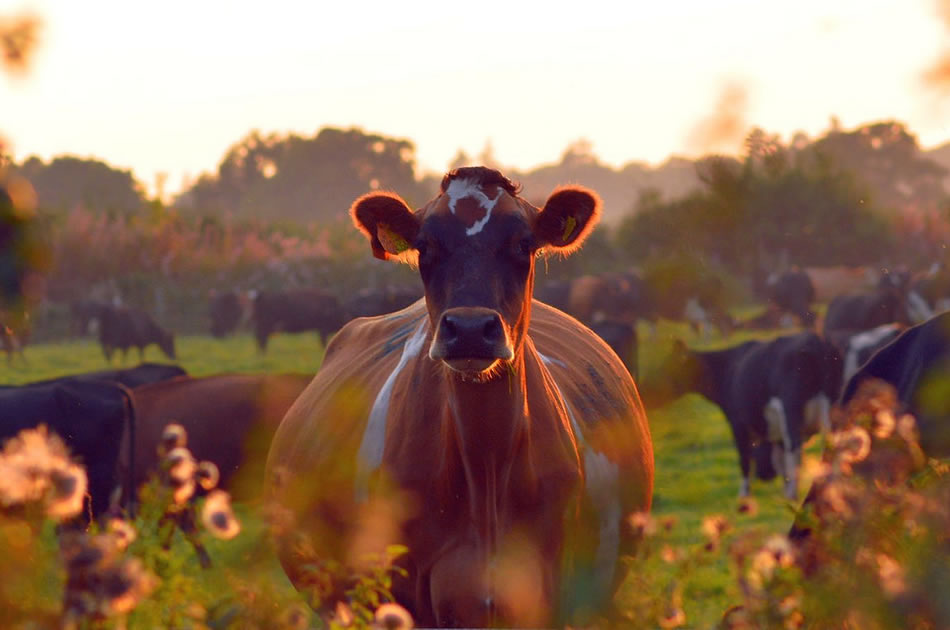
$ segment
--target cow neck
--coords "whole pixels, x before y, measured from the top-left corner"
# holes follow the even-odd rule
[[[725,384],[730,377],[731,372],[730,367],[735,362],[736,347],[724,350],[716,351],[692,351],[690,355],[697,359],[700,367],[693,385],[694,390],[722,408],[725,402],[726,390]]]

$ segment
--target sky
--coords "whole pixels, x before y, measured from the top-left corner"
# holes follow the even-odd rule
[[[755,125],[788,138],[798,130],[814,136],[825,132],[833,115],[847,128],[882,119],[904,120],[926,148],[950,141],[950,91],[925,86],[921,78],[950,44],[950,18],[941,21],[937,0],[666,0],[421,2],[194,1],[130,2],[126,0],[0,0],[0,16],[29,10],[42,18],[41,44],[27,76],[0,75],[0,131],[18,161],[32,154],[47,160],[61,153],[101,159],[118,168],[129,168],[152,192],[156,173],[168,174],[168,192],[177,192],[186,178],[214,171],[228,148],[252,130],[311,135],[323,126],[352,127],[414,141],[419,169],[442,173],[459,149],[476,156],[489,144],[498,163],[521,170],[558,161],[568,144],[586,138],[602,161],[615,167],[634,160],[658,165],[671,155],[694,156],[706,151],[738,152],[742,136],[709,137],[710,117],[732,116],[741,131]]]

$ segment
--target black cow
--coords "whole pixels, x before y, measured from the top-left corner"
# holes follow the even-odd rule
[[[950,312],[945,312],[906,330],[890,343],[878,351],[848,381],[841,398],[842,404],[847,404],[855,395],[861,383],[871,378],[881,379],[895,386],[898,399],[904,409],[916,418],[920,435],[920,445],[927,454],[934,457],[950,457]]]
[[[571,280],[547,280],[537,284],[534,288],[534,298],[564,312],[569,312],[570,308]]]
[[[809,436],[830,426],[830,403],[836,399],[841,385],[841,358],[836,348],[814,333],[804,332],[767,341],[751,341],[724,350],[710,351],[688,350],[684,344],[678,341],[662,372],[668,376],[669,395],[675,397],[695,390],[720,407],[729,422],[738,452],[742,475],[741,496],[748,495],[751,463],[755,458],[757,476],[767,479],[777,471],[785,478],[785,495],[790,498],[796,497],[802,442]]]
[[[131,368],[105,370],[68,375],[52,379],[30,383],[32,385],[59,383],[78,381],[84,382],[91,381],[113,381],[131,389],[147,384],[168,380],[182,376],[186,376],[187,372],[179,366],[174,365],[151,363],[144,363]]]
[[[123,434],[127,427],[131,434],[135,429],[134,408],[130,391],[121,384],[110,381],[66,379],[14,387],[0,387],[0,439],[10,439],[22,430],[44,424],[63,439],[73,456],[86,468],[92,515],[97,517],[109,507],[110,496],[120,483],[117,472],[118,455]]]
[[[113,304],[97,300],[87,299],[83,299],[70,303],[70,329],[73,336],[81,337],[90,333],[90,329],[95,325],[97,328],[101,327],[102,319],[105,312],[113,308]]]
[[[249,309],[249,297],[237,291],[219,291],[212,289],[209,293],[209,314],[211,321],[211,335],[217,338],[223,338],[235,331],[244,318]]]
[[[314,330],[318,332],[324,345],[330,335],[339,329],[345,322],[344,311],[339,301],[334,295],[319,289],[297,289],[278,292],[260,292],[253,301],[253,315],[255,336],[261,353],[266,351],[267,341],[272,333],[280,331],[292,333]]]
[[[99,333],[99,341],[106,359],[110,362],[115,349],[122,350],[124,360],[127,350],[131,347],[138,348],[140,361],[143,357],[145,348],[149,345],[156,344],[169,359],[176,359],[174,340],[172,335],[157,324],[150,315],[137,308],[118,306],[111,306],[103,312]]]
[[[779,312],[792,314],[801,320],[803,326],[810,328],[814,327],[817,316],[811,308],[811,304],[815,301],[815,289],[809,275],[801,270],[794,268],[791,270],[770,276],[767,285],[767,293],[768,303],[775,306]]]
[[[876,352],[890,343],[906,328],[900,324],[893,323],[882,325],[869,330],[855,331],[848,330],[828,331],[824,337],[837,348],[844,359],[843,368],[843,382],[847,382],[858,370]]]

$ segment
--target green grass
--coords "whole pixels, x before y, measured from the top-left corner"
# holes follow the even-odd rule
[[[649,410],[656,464],[654,515],[658,517],[676,516],[677,524],[664,541],[681,549],[700,549],[706,540],[700,527],[704,515],[723,514],[730,520],[736,533],[751,529],[784,534],[791,523],[793,506],[783,499],[779,482],[752,481],[752,493],[759,506],[755,516],[741,516],[736,512],[739,477],[737,456],[726,421],[718,409],[697,395],[690,395],[662,408]],[[179,363],[193,375],[206,375],[223,372],[316,372],[324,351],[316,335],[274,335],[267,355],[258,354],[252,338],[246,334],[222,340],[196,336],[178,338]],[[732,568],[725,553],[715,552],[685,573],[655,557],[637,565],[638,575],[626,583],[619,596],[620,607],[636,598],[635,590],[645,588],[661,597],[675,579],[681,590],[688,627],[713,628],[726,608],[740,601]],[[109,367],[93,339],[27,347],[28,367],[0,367],[0,382],[13,384]],[[216,564],[236,570],[253,562],[259,575],[268,575],[276,591],[289,598],[293,590],[273,559],[260,561],[256,535],[261,526],[246,509],[240,510],[249,525],[235,541],[208,545]],[[654,337],[646,326],[639,328],[641,375],[654,371],[676,336],[695,346],[710,347],[732,344],[751,337],[768,337],[775,333],[741,334],[726,340],[715,338],[706,341],[697,339],[687,326],[662,323]],[[224,592],[226,577],[200,571],[194,563],[185,568],[209,593]],[[149,349],[145,359],[165,362],[165,358],[154,347]],[[137,364],[137,352],[132,352],[125,366]]]

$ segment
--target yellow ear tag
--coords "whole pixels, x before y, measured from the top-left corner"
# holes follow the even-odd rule
[[[391,229],[386,225],[381,223],[377,225],[377,236],[384,249],[389,253],[398,255],[409,249],[409,243],[402,237]]]
[[[573,233],[576,227],[577,223],[576,219],[572,216],[570,216],[565,219],[565,226],[564,231],[562,237],[562,241],[566,242]]]

